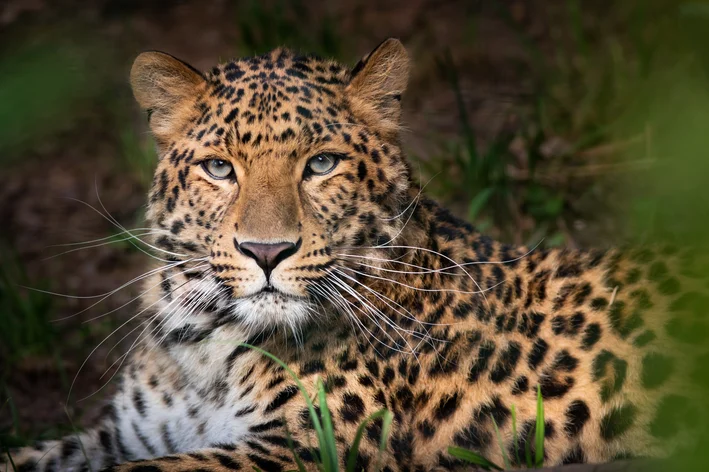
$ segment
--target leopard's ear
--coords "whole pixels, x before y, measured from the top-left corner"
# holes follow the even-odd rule
[[[207,85],[204,76],[190,65],[168,54],[155,51],[141,53],[134,61],[130,74],[130,80],[134,96],[141,107],[149,112],[152,131],[157,136],[170,132],[174,126],[185,104],[193,101],[200,92]]]
[[[389,38],[383,42],[367,55],[363,57],[351,72],[347,92],[352,99],[379,114],[382,119],[391,126],[398,128],[401,110],[401,97],[406,88],[409,74],[409,60],[407,52],[399,39]]]

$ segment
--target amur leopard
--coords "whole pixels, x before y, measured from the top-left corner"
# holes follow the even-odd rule
[[[209,471],[296,470],[293,451],[315,471],[316,440],[306,405],[292,378],[270,359],[240,343],[254,344],[282,359],[314,394],[317,378],[325,382],[342,467],[360,422],[383,407],[393,412],[393,424],[380,465],[384,471],[463,470],[467,465],[448,454],[448,446],[467,448],[497,463],[504,461],[492,420],[513,463],[533,444],[538,389],[545,405],[545,464],[604,462],[631,456],[663,456],[691,439],[689,431],[700,423],[692,379],[707,374],[706,327],[697,310],[706,299],[707,275],[696,269],[691,253],[668,246],[624,251],[580,251],[515,247],[491,240],[421,193],[401,149],[400,102],[407,83],[410,60],[400,41],[389,38],[351,69],[333,61],[282,49],[223,64],[203,73],[167,54],[149,51],[136,57],[130,78],[136,100],[147,113],[160,158],[149,195],[147,217],[156,235],[150,242],[160,259],[145,283],[138,340],[101,422],[87,432],[12,452],[17,470]],[[383,425],[375,421],[368,426],[357,457],[358,470],[373,470]],[[514,405],[519,442],[513,442],[511,412]],[[704,362],[687,362],[681,355],[704,356]]]

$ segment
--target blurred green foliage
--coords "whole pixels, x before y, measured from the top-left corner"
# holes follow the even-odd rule
[[[566,241],[558,223],[577,217],[573,210],[574,202],[593,192],[599,183],[610,178],[621,191],[604,202],[599,200],[599,211],[612,211],[599,217],[619,227],[617,244],[629,235],[636,242],[652,242],[662,238],[684,243],[704,243],[709,235],[709,195],[703,189],[703,180],[709,173],[709,158],[705,157],[709,136],[704,129],[709,109],[707,100],[709,61],[709,2],[629,1],[612,9],[617,16],[590,32],[582,20],[596,6],[576,0],[566,0],[567,24],[558,25],[570,40],[550,50],[541,48],[514,20],[502,2],[495,2],[498,14],[512,30],[532,60],[520,66],[533,83],[536,99],[530,109],[514,111],[524,117],[516,135],[524,143],[525,179],[516,181],[509,173],[515,161],[509,146],[513,139],[508,130],[481,144],[470,124],[458,78],[459,71],[448,53],[438,60],[439,69],[455,95],[460,126],[459,138],[440,142],[438,153],[421,160],[427,175],[434,177],[427,187],[445,201],[455,205],[465,202],[466,216],[483,231],[496,227],[501,238],[533,244],[544,238],[544,246],[560,246]],[[542,147],[555,138],[569,144],[567,150],[553,157],[543,156]],[[520,217],[533,219],[533,229],[520,233]],[[582,180],[573,176],[570,171],[593,176]],[[556,175],[555,182],[541,175]]]
[[[427,158],[419,158],[423,168],[432,179],[428,184],[429,190],[438,195],[446,201],[454,203],[465,202],[466,208],[464,216],[484,232],[494,227],[500,229],[503,237],[512,239],[515,232],[516,214],[521,207],[534,219],[536,231],[531,235],[526,235],[530,243],[536,243],[535,235],[546,236],[545,245],[549,247],[563,244],[563,236],[559,233],[550,233],[551,225],[564,211],[564,202],[558,191],[536,179],[537,165],[541,158],[542,135],[538,132],[525,137],[529,179],[522,187],[509,174],[509,167],[515,159],[509,147],[516,135],[508,131],[501,133],[486,145],[481,145],[471,124],[461,88],[458,71],[449,50],[437,59],[438,71],[446,80],[455,96],[460,131],[458,139],[438,140],[439,152]]]
[[[337,34],[334,21],[327,16],[314,22],[312,9],[303,0],[280,0],[270,3],[259,0],[247,0],[237,4],[237,23],[240,33],[240,41],[237,47],[239,54],[245,56],[262,54],[278,47],[284,46],[308,53],[314,53],[324,57],[331,57],[340,58],[344,51],[344,38]]]
[[[49,282],[30,281],[14,251],[5,244],[0,246],[0,300],[0,356],[3,363],[2,368],[3,373],[9,372],[9,366],[30,355],[53,357],[58,343],[57,332],[51,323],[52,305],[51,296],[41,292],[22,288],[28,286],[46,290]]]
[[[94,54],[94,50],[85,45],[79,46],[58,32],[47,33],[36,39],[13,42],[14,47],[5,47],[0,52],[0,146],[5,163],[20,157],[23,148],[48,138],[55,132],[70,129],[77,116],[77,103],[95,96],[103,83],[99,65],[102,61]]]

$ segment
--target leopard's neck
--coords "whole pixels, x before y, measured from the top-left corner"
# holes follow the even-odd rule
[[[350,305],[359,305],[350,311],[358,316],[361,323],[372,334],[380,333],[379,340],[395,344],[403,343],[411,346],[428,336],[457,329],[470,329],[471,325],[486,325],[490,322],[492,300],[514,296],[514,280],[508,280],[510,273],[509,268],[519,265],[528,252],[524,247],[516,248],[493,240],[477,231],[469,224],[455,217],[439,204],[429,199],[422,198],[408,214],[402,213],[404,224],[396,238],[388,243],[347,258],[347,267],[339,269],[337,275],[351,284],[358,294],[350,294]]]

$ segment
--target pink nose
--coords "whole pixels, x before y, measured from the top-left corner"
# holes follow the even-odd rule
[[[301,244],[301,239],[296,243],[287,242],[275,243],[268,243],[246,242],[238,243],[235,239],[235,244],[237,248],[242,254],[255,260],[258,265],[264,272],[268,280],[272,270],[281,262],[297,252]]]

